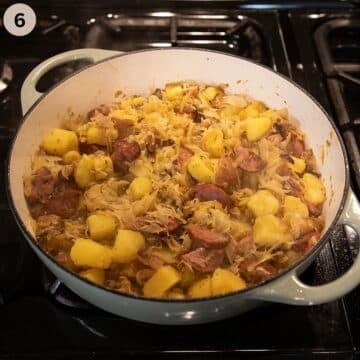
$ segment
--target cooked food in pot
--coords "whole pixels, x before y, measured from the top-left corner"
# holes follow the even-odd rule
[[[24,177],[24,190],[30,212],[36,222],[36,237],[39,245],[59,263],[90,281],[114,290],[140,296],[173,299],[205,297],[220,295],[250,287],[269,279],[290,266],[311,249],[318,241],[323,228],[322,206],[325,200],[325,191],[312,150],[306,144],[306,137],[289,118],[286,110],[268,109],[264,104],[241,95],[227,93],[225,85],[205,85],[189,81],[170,84],[148,96],[121,96],[112,103],[98,106],[82,118],[70,117],[62,128],[52,129],[45,137],[33,159],[31,174]]]

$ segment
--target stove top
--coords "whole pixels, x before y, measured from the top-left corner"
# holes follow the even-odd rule
[[[76,10],[65,6],[33,6],[39,19],[36,28],[30,35],[14,40],[0,24],[0,41],[2,48],[0,55],[0,159],[3,172],[10,143],[21,120],[20,89],[25,77],[36,64],[59,52],[81,47],[94,47],[127,51],[139,48],[181,46],[209,48],[244,56],[271,67],[296,81],[314,95],[333,116],[343,136],[351,159],[353,184],[359,195],[359,103],[356,97],[359,89],[360,12],[353,9],[289,9],[255,10],[233,1],[205,7],[200,3],[196,7],[176,6],[148,9],[137,7],[116,10],[99,6],[88,6],[80,2]],[[360,291],[356,290],[342,299],[324,305],[309,307],[297,307],[281,305],[269,305],[231,319],[211,324],[182,327],[155,326],[119,318],[95,308],[76,296],[46,270],[27,245],[16,225],[6,200],[4,176],[0,176],[0,214],[4,234],[0,239],[0,315],[2,331],[0,338],[0,358],[114,358],[115,354],[128,357],[181,358],[217,358],[286,359],[290,358],[333,359],[354,359],[360,350]],[[348,228],[337,227],[328,243],[302,278],[309,284],[320,284],[332,280],[347,269],[357,251],[353,232]],[[86,60],[80,60],[57,67],[42,77],[37,85],[37,90],[44,92],[64,77],[90,63]]]

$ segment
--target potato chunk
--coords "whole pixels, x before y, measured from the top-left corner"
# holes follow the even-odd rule
[[[47,154],[51,155],[62,156],[66,153],[72,150],[78,150],[78,140],[76,132],[63,129],[55,128],[49,132],[43,140],[42,145]]]
[[[180,300],[184,299],[185,297],[185,296],[181,290],[182,289],[175,289],[171,291],[170,291],[167,296],[169,299]]]
[[[74,175],[75,181],[80,188],[85,188],[89,186],[93,183],[98,180],[103,180],[113,173],[113,164],[111,159],[109,156],[94,154],[88,155],[84,154],[78,162],[75,170]]]
[[[138,253],[141,249],[145,247],[145,240],[142,234],[138,232],[130,230],[120,229],[117,234],[113,248],[113,258],[115,262],[122,263],[127,263],[135,259]]]
[[[305,160],[301,158],[294,157],[292,156],[293,163],[291,165],[290,163],[290,168],[295,172],[299,174],[301,174],[305,171],[306,165]]]
[[[105,273],[103,269],[93,268],[81,272],[80,275],[81,276],[92,282],[93,282],[99,285],[103,285],[104,283],[105,277]]]
[[[75,150],[73,150],[66,152],[63,156],[63,162],[66,164],[71,164],[76,162],[80,160],[81,156],[79,152]]]
[[[249,118],[246,123],[246,135],[248,140],[251,141],[256,141],[263,137],[270,129],[272,124],[271,118],[269,117],[257,117],[253,118]]]
[[[240,111],[240,118],[242,119],[246,119],[250,117],[255,117],[260,116],[258,115],[266,110],[266,109],[265,105],[262,102],[254,101],[246,107]]]
[[[279,201],[270,191],[266,190],[260,190],[253,194],[250,198],[247,204],[248,207],[252,212],[255,216],[260,216],[270,214],[276,214],[279,208]]]
[[[126,119],[126,121],[133,124],[133,125],[137,122],[138,118],[135,110],[133,111],[129,111],[122,109],[118,109],[110,112],[109,116],[114,119],[117,120],[121,121],[125,119]]]
[[[165,92],[167,99],[172,100],[179,98],[183,95],[183,89],[181,85],[182,84],[174,83],[170,83],[165,86]]]
[[[181,276],[179,272],[171,266],[166,265],[159,268],[153,275],[145,284],[143,288],[143,292],[145,296],[152,297],[161,297],[181,280]]]
[[[102,242],[103,241],[108,241],[114,238],[117,225],[117,221],[115,217],[108,215],[97,213],[99,214],[94,214],[90,215],[87,219],[87,224],[89,231],[90,236],[93,240]]]
[[[87,142],[90,144],[96,144],[100,145],[105,146],[110,142],[114,140],[118,137],[118,133],[116,129],[111,129],[105,130],[107,129],[97,126],[90,126],[87,131]]]
[[[219,94],[223,92],[221,88],[216,87],[212,86],[208,86],[202,91],[202,95],[206,98],[206,100],[210,101],[214,100],[215,97]]]
[[[325,200],[325,188],[323,183],[321,179],[312,174],[308,173],[305,173],[302,178],[302,180],[304,187],[304,196],[305,200],[315,205],[319,205],[323,203]]]
[[[275,216],[271,214],[262,216],[256,218],[253,228],[253,235],[256,245],[260,246],[269,247],[276,246],[282,243],[286,243],[292,240],[292,236],[286,224],[282,220]]]
[[[302,216],[303,217],[308,217],[309,215],[308,207],[302,202],[300,198],[294,196],[288,195],[284,197],[284,203],[283,207],[284,215],[290,213],[296,213]]]
[[[112,159],[108,156],[102,155],[92,155],[93,159],[93,166],[95,179],[96,181],[105,179],[114,172],[113,167]]]
[[[146,177],[136,177],[131,183],[129,187],[129,193],[134,200],[138,200],[142,198],[146,195],[150,193],[152,189],[152,183],[150,179]]]
[[[205,151],[206,151],[212,156],[216,158],[218,158],[222,156],[224,152],[224,139],[223,132],[219,129],[214,128],[210,128],[204,133],[203,138],[202,144]]]
[[[225,269],[217,268],[214,272],[211,279],[212,295],[222,295],[231,292],[237,291],[246,288],[246,282],[241,278],[230,271]]]
[[[195,155],[190,158],[190,159],[187,165],[187,169],[191,176],[195,179],[200,182],[207,183],[213,183],[215,175],[213,170],[209,167],[199,155]]]
[[[211,280],[210,276],[195,282],[189,287],[188,291],[188,295],[190,298],[194,298],[209,297],[212,295]]]
[[[75,169],[74,176],[75,180],[77,184],[80,188],[85,188],[89,186],[95,179],[93,172],[93,158],[87,155],[82,155],[82,156],[77,165]]]
[[[90,239],[83,238],[79,238],[75,240],[70,252],[70,256],[75,265],[80,266],[85,266],[94,268],[105,269],[109,268],[112,261],[112,252],[110,248],[94,241]]]

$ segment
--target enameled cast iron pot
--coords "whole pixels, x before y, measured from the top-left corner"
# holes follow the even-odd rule
[[[122,54],[110,51],[94,49],[81,49],[60,54],[42,63],[33,70],[24,82],[21,95],[24,119],[13,142],[9,158],[8,173],[9,198],[13,212],[22,231],[29,244],[45,265],[71,290],[89,302],[112,313],[128,318],[146,322],[165,324],[188,324],[209,322],[229,317],[250,310],[264,301],[300,305],[312,305],[331,301],[344,295],[360,283],[360,257],[358,256],[349,271],[333,282],[320,286],[307,286],[299,280],[298,275],[308,267],[325,244],[336,223],[349,224],[359,233],[360,227],[360,206],[349,185],[349,171],[345,148],[333,122],[316,101],[299,86],[268,68],[238,57],[217,52],[193,49],[168,49],[139,51]],[[255,287],[227,295],[206,299],[176,301],[139,298],[103,288],[87,281],[67,270],[58,264],[40,248],[35,239],[23,190],[23,175],[30,170],[31,157],[44,136],[50,129],[57,126],[69,107],[76,113],[84,114],[96,105],[112,101],[115,91],[120,89],[127,94],[147,93],[152,89],[163,87],[167,82],[188,79],[209,83],[228,83],[230,92],[245,93],[273,108],[288,107],[290,113],[299,123],[300,128],[306,133],[309,145],[313,148],[327,191],[327,199],[323,209],[326,223],[322,238],[310,252],[287,271]],[[36,82],[46,71],[66,61],[91,58],[95,63],[69,77],[45,94],[38,93],[35,89]]]

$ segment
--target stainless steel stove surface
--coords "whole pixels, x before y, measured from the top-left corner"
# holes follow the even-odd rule
[[[0,146],[1,169],[3,173],[11,140],[21,120],[19,91],[24,78],[36,64],[54,54],[79,47],[95,47],[128,51],[135,49],[153,47],[187,46],[209,48],[244,56],[266,65],[292,78],[312,93],[335,118],[344,137],[352,162],[353,182],[359,195],[359,123],[358,80],[360,61],[359,27],[360,13],[347,4],[334,2],[326,7],[305,9],[297,3],[293,7],[251,10],[251,4],[243,5],[234,1],[205,4],[188,2],[179,9],[179,2],[173,1],[148,9],[130,5],[121,9],[113,5],[86,6],[82,1],[75,9],[69,5],[34,6],[38,16],[38,24],[30,35],[14,40],[0,24]],[[2,221],[2,235],[0,239],[0,358],[113,358],[120,355],[124,357],[171,358],[225,358],[270,359],[306,358],[317,359],[356,359],[360,348],[360,295],[358,290],[338,301],[314,307],[297,307],[281,305],[270,305],[232,319],[211,324],[186,327],[167,327],[144,324],[116,317],[94,308],[76,296],[46,270],[29,248],[16,225],[6,200],[4,174],[0,178],[0,217]],[[337,228],[330,241],[303,277],[308,284],[320,284],[335,278],[349,266],[356,252],[354,234],[348,229]],[[44,75],[37,85],[38,91],[45,91],[69,74],[90,63],[85,59],[63,65]]]

